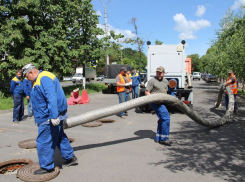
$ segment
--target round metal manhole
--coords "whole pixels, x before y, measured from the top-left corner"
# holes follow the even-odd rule
[[[33,161],[29,159],[11,159],[13,160],[3,161],[5,162],[0,162],[0,174],[16,174],[18,170],[28,164],[34,163],[33,162]]]
[[[36,148],[36,139],[27,139],[29,140],[25,140],[21,142],[18,143],[20,144],[18,144],[20,148],[29,149]],[[73,138],[69,138],[68,136],[68,138],[71,144],[73,141],[74,143],[74,139]]]
[[[84,124],[82,124],[82,126],[87,127],[95,127],[103,125],[102,124],[102,122],[98,121],[94,121]]]
[[[6,129],[2,128],[0,128],[0,133],[2,133],[6,131]]]
[[[34,175],[34,171],[35,171],[41,168],[40,167],[38,163],[34,163],[26,165],[25,166],[18,170],[16,177],[24,181],[29,182],[33,182],[33,181],[37,182],[41,182],[50,180],[58,176],[58,175],[60,171],[58,167],[55,167],[55,170],[52,172],[46,174],[40,175]]]
[[[116,121],[112,119],[108,119],[107,118],[98,120],[96,120],[101,122],[104,123],[112,123]]]
[[[36,148],[36,139],[27,139],[29,140],[25,140],[23,141],[18,143],[18,144],[20,148],[31,149],[32,148]]]

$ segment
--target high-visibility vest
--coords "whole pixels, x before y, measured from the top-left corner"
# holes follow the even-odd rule
[[[121,87],[117,86],[117,91],[118,93],[123,92],[124,92],[125,88],[126,87]],[[120,83],[126,83],[122,75],[120,74],[118,75],[120,79]],[[129,82],[130,82],[131,79],[129,78],[127,74],[126,75],[126,76]],[[131,85],[129,89],[131,92]]]
[[[233,93],[233,94],[237,94],[238,91],[237,86],[237,80],[235,75],[233,76],[235,79],[235,83],[230,83],[229,85]],[[230,77],[228,77],[228,79],[226,81],[230,80]],[[228,92],[225,93],[228,94]]]

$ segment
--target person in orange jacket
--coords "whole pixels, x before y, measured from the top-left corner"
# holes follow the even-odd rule
[[[238,91],[237,88],[238,88],[237,85],[237,79],[235,75],[234,74],[233,70],[230,70],[228,73],[228,77],[225,83],[224,82],[224,87],[228,85],[229,85],[232,90],[232,91],[234,95],[234,113],[236,113],[237,109],[236,101],[237,91]],[[225,98],[226,110],[228,109],[229,97],[228,99],[228,94],[226,91]]]
[[[130,96],[129,94],[131,90],[132,81],[127,74],[127,69],[124,67],[123,67],[119,70],[121,71],[119,75],[116,78],[116,82],[118,95],[119,99],[119,103],[128,102],[126,101],[130,100]],[[127,110],[126,112],[124,112],[120,113],[120,117],[124,119],[125,119],[125,115],[128,116]]]

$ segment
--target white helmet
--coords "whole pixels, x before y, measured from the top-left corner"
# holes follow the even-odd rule
[[[30,63],[26,65],[22,68],[23,77],[24,75],[24,78],[26,73],[34,68],[36,68],[32,63]]]

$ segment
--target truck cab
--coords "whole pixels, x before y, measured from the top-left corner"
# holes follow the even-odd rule
[[[148,81],[155,76],[156,76],[156,71],[157,67],[161,66],[165,68],[165,73],[164,78],[168,80],[168,89],[167,93],[171,95],[180,99],[181,100],[191,108],[193,108],[193,91],[190,85],[192,84],[188,84],[186,70],[185,71],[186,67],[185,58],[186,60],[185,49],[184,44],[172,45],[168,45],[162,44],[164,45],[148,45],[147,71],[147,81]],[[144,93],[145,89],[141,89],[140,94],[140,96],[146,95]]]

